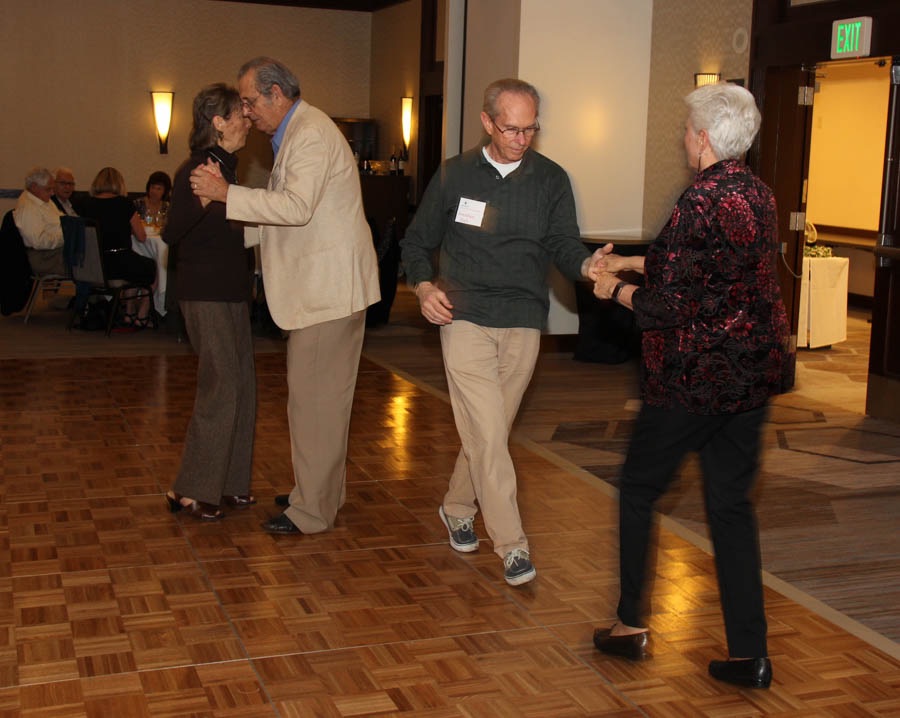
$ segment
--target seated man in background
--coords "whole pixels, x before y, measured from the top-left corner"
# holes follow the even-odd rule
[[[58,167],[54,172],[54,193],[51,199],[61,212],[70,216],[79,216],[77,211],[73,206],[71,199],[75,188],[75,180],[73,171],[67,167]]]
[[[25,178],[25,191],[20,195],[13,213],[15,223],[23,239],[31,268],[34,273],[68,275],[64,259],[62,227],[60,221],[61,214],[51,199],[54,189],[54,177],[47,168],[34,167]]]

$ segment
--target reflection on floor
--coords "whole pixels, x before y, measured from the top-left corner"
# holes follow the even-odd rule
[[[900,426],[864,417],[870,327],[866,312],[850,308],[847,341],[827,349],[801,350],[798,355],[797,385],[791,393],[775,398],[769,420],[763,469],[757,492],[764,566],[777,579],[793,585],[834,621],[847,616],[851,630],[876,641],[879,635],[889,638],[897,656],[900,650],[900,570],[895,517],[900,515]],[[615,487],[638,403],[636,368],[633,364],[611,366],[573,362],[569,353],[544,353],[516,425],[517,437]],[[387,364],[443,392],[446,387],[432,333],[422,326],[402,294],[396,319],[402,324],[367,337],[367,351]],[[697,464],[689,458],[678,483],[658,508],[699,545],[708,546]]]
[[[779,398],[774,409],[759,496],[770,576],[766,595],[775,680],[769,692],[742,691],[708,679],[705,663],[722,655],[724,642],[711,558],[704,548],[694,466],[687,465],[679,487],[666,501],[654,594],[652,660],[639,665],[600,656],[590,646],[591,629],[612,622],[617,591],[615,478],[636,406],[634,365],[604,366],[575,363],[566,353],[544,353],[511,446],[520,476],[520,503],[539,575],[535,583],[516,590],[505,585],[488,541],[475,555],[453,553],[436,513],[458,447],[433,331],[420,323],[407,293],[400,293],[396,322],[368,333],[357,393],[349,456],[348,499],[335,532],[298,538],[266,536],[258,523],[276,511],[271,499],[290,485],[283,345],[264,341],[258,354],[259,416],[253,476],[260,505],[208,526],[165,512],[162,495],[175,473],[193,398],[195,359],[165,335],[69,336],[50,312],[40,312],[23,331],[20,317],[0,319],[3,357],[0,361],[0,567],[0,716],[110,716],[545,716],[900,715],[900,654],[895,643],[860,625],[896,609],[896,427],[883,425],[799,391]],[[806,596],[806,584],[826,587],[864,614],[852,620]],[[69,340],[86,348],[75,358],[45,358],[64,353]],[[21,354],[27,343],[43,346],[43,359]],[[881,563],[881,585],[870,584]],[[883,634],[898,626],[895,612]]]

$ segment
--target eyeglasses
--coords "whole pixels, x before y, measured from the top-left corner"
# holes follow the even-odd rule
[[[253,110],[255,105],[259,99],[264,95],[259,94],[252,98],[242,98],[241,103],[242,107],[249,110]]]
[[[501,128],[491,117],[491,121],[495,128],[508,139],[512,139],[522,134],[525,139],[530,139],[540,130],[540,126],[537,124],[524,128],[514,127]]]
[[[66,181],[58,180],[54,183],[58,186],[75,186],[75,182],[73,181]]]

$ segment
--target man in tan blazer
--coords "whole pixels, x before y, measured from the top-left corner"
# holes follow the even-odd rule
[[[289,333],[287,354],[288,410],[295,484],[284,512],[262,524],[264,529],[274,533],[319,533],[333,528],[337,511],[345,501],[346,457],[350,416],[364,332],[365,309],[380,299],[376,256],[363,209],[358,171],[348,143],[328,116],[300,98],[299,82],[287,67],[272,58],[260,57],[247,62],[237,75],[244,113],[259,130],[273,136],[274,164],[266,190],[226,184],[213,166],[195,168],[191,176],[194,192],[203,200],[226,202],[227,219],[256,224],[268,307],[275,322]]]

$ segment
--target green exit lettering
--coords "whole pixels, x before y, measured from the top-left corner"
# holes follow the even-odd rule
[[[857,21],[852,23],[843,24],[838,26],[837,35],[837,54],[859,52],[860,34],[862,23]]]

